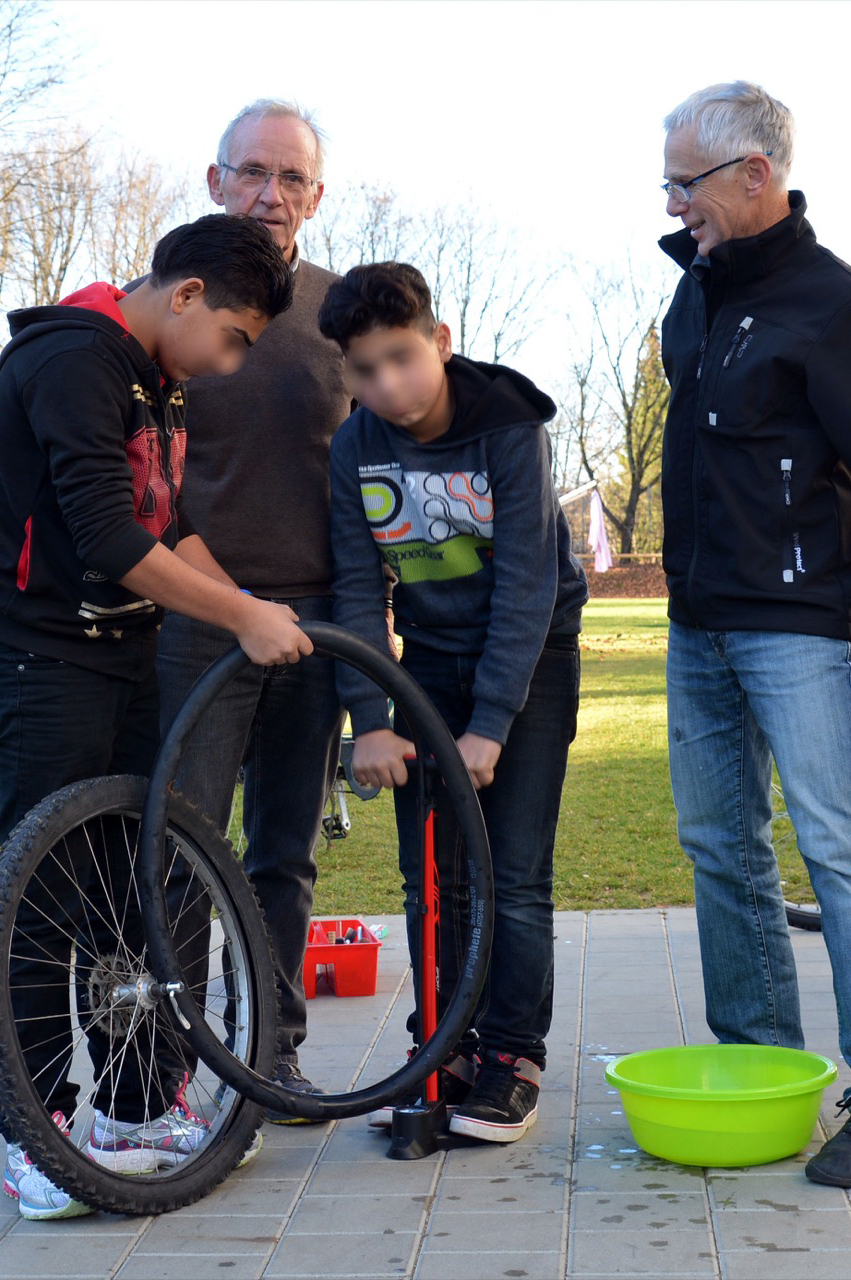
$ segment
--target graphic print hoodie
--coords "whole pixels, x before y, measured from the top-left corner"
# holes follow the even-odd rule
[[[108,284],[94,284],[54,306],[37,307],[9,314],[13,339],[0,356],[0,643],[128,679],[143,679],[153,662],[161,610],[116,584],[159,540],[171,548],[192,530],[180,517],[178,498],[185,453],[184,404],[181,384],[163,382],[158,368],[126,327],[116,301],[124,295]]]
[[[583,571],[571,554],[569,529],[553,487],[549,438],[544,425],[556,413],[554,403],[524,376],[512,370],[453,356],[446,367],[457,407],[445,434],[425,444],[361,406],[334,435],[331,448],[332,547],[334,558],[334,621],[386,648],[383,561],[395,572],[394,609],[396,631],[405,639],[444,652],[478,655],[474,692],[475,709],[468,730],[504,744],[514,717],[525,704],[531,677],[549,633],[578,633],[588,592]],[[343,703],[351,713],[354,735],[389,726],[386,697],[350,667],[338,663],[338,686]]]

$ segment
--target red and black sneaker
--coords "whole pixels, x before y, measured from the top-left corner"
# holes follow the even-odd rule
[[[540,1068],[527,1059],[487,1049],[482,1059],[476,1082],[466,1098],[452,1115],[449,1127],[452,1132],[487,1141],[506,1143],[518,1140],[536,1122],[541,1073]]]

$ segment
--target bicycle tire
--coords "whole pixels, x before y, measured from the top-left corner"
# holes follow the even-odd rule
[[[10,836],[0,858],[0,1100],[10,1130],[36,1166],[71,1196],[93,1207],[122,1213],[159,1213],[194,1203],[222,1181],[243,1157],[261,1124],[261,1108],[228,1088],[215,1106],[216,1084],[189,1052],[167,999],[151,986],[138,903],[136,855],[138,831],[147,784],[144,778],[118,776],[77,782],[50,795],[29,813]],[[203,1014],[212,1034],[234,1035],[234,1050],[262,1072],[273,1069],[278,1018],[274,969],[265,922],[249,882],[229,845],[206,818],[179,795],[170,795],[166,827],[170,847],[168,920],[183,953],[205,929],[214,942],[212,969],[227,946],[230,970],[206,978],[211,953],[204,942]],[[193,1077],[185,1089],[188,1105],[211,1123],[198,1148],[172,1165],[143,1172],[120,1172],[97,1163],[85,1153],[97,1091],[108,1079],[110,1096],[133,1076],[144,1092],[146,1120],[160,1117],[172,1082],[163,1078],[164,1054],[175,1077],[182,1068]],[[56,1008],[67,1028],[44,1017],[42,1005],[16,1023],[28,968],[48,961],[61,991]],[[66,1136],[53,1122],[48,1079],[61,1061],[82,1084]],[[36,1031],[52,1057],[42,1068],[24,1055],[21,1036],[31,1045]],[[241,1000],[238,1028],[222,1025],[228,989]],[[48,905],[57,928],[45,937],[37,927]],[[91,1046],[102,1056],[93,1066]],[[102,1151],[99,1159],[121,1159]],[[54,1080],[55,1098],[64,1085]]]
[[[794,903],[784,899],[784,907],[787,921],[790,926],[811,932],[818,932],[822,931],[821,911],[818,904]]]
[[[200,1058],[230,1085],[261,1105],[307,1119],[320,1120],[358,1116],[410,1093],[440,1066],[454,1049],[467,1027],[485,982],[493,933],[493,880],[488,840],[476,792],[451,732],[421,688],[388,654],[364,639],[330,623],[308,622],[302,627],[319,653],[348,663],[372,679],[403,713],[417,748],[421,789],[426,745],[440,771],[466,845],[470,906],[465,958],[456,988],[433,1035],[401,1068],[377,1084],[346,1093],[297,1093],[234,1058],[220,1041],[210,1035],[189,990],[175,997],[187,1026],[185,1034]],[[218,660],[196,681],[162,745],[151,774],[143,815],[139,851],[142,908],[153,971],[160,982],[181,984],[183,976],[168,932],[161,873],[165,815],[169,788],[179,767],[184,742],[213,698],[249,660],[238,646]]]

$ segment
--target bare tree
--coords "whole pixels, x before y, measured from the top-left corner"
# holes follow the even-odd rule
[[[361,216],[352,229],[354,233],[350,245],[350,256],[361,262],[387,261],[404,259],[409,249],[412,221],[409,216],[399,211],[397,194],[390,189],[362,184],[360,190],[360,202]]]
[[[15,216],[9,205],[10,199],[30,172],[29,139],[37,124],[43,127],[54,90],[67,81],[69,65],[73,63],[75,51],[63,46],[62,57],[56,55],[55,32],[58,24],[51,18],[49,8],[36,0],[0,0],[0,288],[7,284],[13,260],[13,236],[16,226]]]
[[[157,161],[136,154],[130,156],[122,154],[106,174],[100,172],[89,236],[91,261],[95,276],[121,285],[148,272],[156,243],[166,231],[188,217],[189,196],[187,180],[168,181]],[[97,167],[102,171],[108,168],[101,159]]]
[[[68,80],[68,67],[73,61],[67,46],[59,44],[55,37],[59,24],[51,17],[48,6],[35,0],[0,0],[0,137],[6,145],[13,134],[19,140],[38,124],[44,126],[45,105],[52,91]],[[61,47],[62,57],[55,54]],[[5,162],[1,171],[5,178]]]
[[[670,391],[662,368],[657,312],[643,335],[633,367],[612,368],[612,381],[617,385],[620,404],[621,444],[616,456],[617,473],[606,489],[604,509],[620,534],[621,553],[643,550],[659,550],[661,546],[661,531],[659,482],[661,477],[662,442]],[[643,498],[650,504],[650,519],[647,525],[639,525],[639,506]],[[656,488],[655,508],[651,498]]]
[[[14,262],[9,264],[6,275],[17,284],[19,302],[29,305],[56,304],[66,290],[65,282],[72,264],[89,238],[95,217],[97,192],[92,144],[84,139],[72,139],[65,143],[38,143],[28,147],[26,169],[8,201],[10,216],[9,233]]]
[[[587,350],[574,357],[565,382],[558,391],[559,412],[550,432],[553,445],[554,465],[554,482],[560,491],[578,487],[590,473],[594,476],[604,470],[616,447],[611,431],[601,431],[600,415],[601,397],[592,379],[595,363],[594,336],[592,332]]]
[[[52,134],[49,139],[29,143],[26,169],[18,185],[0,209],[0,243],[5,244],[5,254],[0,257],[0,284],[5,305],[51,305],[88,279],[99,278],[120,285],[147,272],[156,242],[166,230],[187,216],[187,183],[167,180],[156,161],[138,156],[107,157],[90,139]]]
[[[456,345],[460,353],[500,362],[516,354],[536,328],[543,314],[542,296],[560,272],[558,267],[540,269],[525,253],[520,261],[516,252],[517,236],[500,228],[495,222],[474,214],[440,210],[438,218],[430,217],[425,222],[426,244],[433,229],[445,234],[446,286],[443,297],[451,304],[444,309],[457,315]]]
[[[581,485],[584,472],[575,434],[568,416],[562,408],[547,428],[552,445],[552,477],[556,488],[560,495]]]
[[[4,304],[53,303],[92,271],[120,283],[148,268],[153,245],[165,226],[185,212],[186,184],[167,184],[155,164],[139,157],[123,158],[111,168],[88,136],[63,136],[62,129],[47,130],[54,91],[67,83],[78,52],[55,39],[58,26],[50,6],[37,0],[0,0],[0,281]]]
[[[398,198],[395,192],[380,185],[352,184],[322,201],[317,218],[304,224],[300,238],[306,256],[333,271],[342,273],[359,263],[405,259],[410,256],[412,245],[413,219],[398,210]]]
[[[426,219],[421,220],[420,234],[415,256],[428,281],[432,296],[435,314],[438,320],[442,320],[450,304],[455,258],[455,247],[454,243],[455,223],[454,217],[443,207],[436,207]]]
[[[563,397],[562,412],[569,425],[567,434],[579,449],[584,473],[598,483],[605,513],[618,536],[621,554],[632,554],[639,540],[644,550],[658,550],[661,543],[661,523],[653,509],[639,530],[639,505],[645,496],[658,507],[658,488],[661,471],[662,440],[669,395],[661,360],[659,325],[668,292],[663,287],[654,292],[640,286],[629,267],[622,278],[597,272],[585,291],[590,313],[590,337],[575,345],[581,352],[573,358],[568,394]]]
[[[302,245],[307,257],[339,273],[358,263],[405,259],[420,267],[431,286],[436,316],[450,324],[458,352],[497,362],[513,356],[536,328],[543,314],[543,295],[558,274],[558,267],[537,268],[526,252],[520,260],[514,247],[518,238],[497,225],[495,221],[463,209],[439,206],[414,217],[400,208],[397,193],[383,185],[360,184],[324,198],[316,218],[302,230]]]

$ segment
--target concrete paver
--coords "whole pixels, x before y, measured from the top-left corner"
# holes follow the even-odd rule
[[[624,1052],[682,1042],[707,1042],[694,911],[681,909],[558,914],[556,924],[556,1006],[537,1124],[520,1143],[471,1145],[412,1161],[389,1161],[387,1136],[368,1129],[365,1117],[319,1125],[265,1126],[261,1155],[197,1205],[155,1219],[103,1214],[62,1223],[25,1223],[10,1200],[0,1201],[0,1275],[40,1280],[198,1280],[221,1275],[233,1280],[367,1280],[491,1280],[492,1276],[547,1280],[661,1277],[669,1280],[847,1280],[851,1273],[851,1204],[845,1191],[811,1185],[802,1174],[806,1159],[838,1125],[831,1104],[851,1082],[851,1072],[841,1063],[840,1079],[827,1096],[818,1131],[804,1153],[775,1164],[743,1170],[685,1168],[649,1157],[633,1141],[617,1092],[604,1081],[605,1064]],[[320,1087],[337,1090],[374,1082],[402,1065],[408,1045],[404,1025],[411,1003],[403,921],[394,917],[380,956],[376,996],[345,1001],[321,994],[309,1005],[310,1029],[301,1064]],[[826,953],[820,935],[793,932],[808,1045],[838,1060],[836,1019]]]

